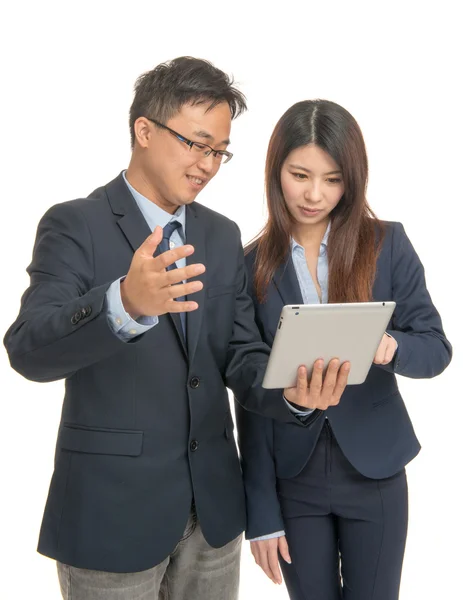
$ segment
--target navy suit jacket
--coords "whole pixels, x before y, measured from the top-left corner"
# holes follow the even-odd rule
[[[397,384],[396,374],[414,378],[431,378],[442,372],[451,361],[451,347],[444,334],[440,317],[426,288],[424,269],[403,228],[400,223],[385,223],[385,235],[378,260],[372,298],[377,301],[396,301],[396,307],[387,331],[398,341],[398,350],[391,364],[384,366],[372,365],[365,383],[347,387],[338,406],[328,408],[324,416],[328,417],[335,436],[345,456],[360,473],[371,478],[386,478],[396,473],[418,454],[420,447]],[[276,478],[293,478],[303,469],[313,450],[324,422],[324,418],[318,418],[305,428],[248,413],[237,406],[237,419],[247,502],[247,537],[252,538],[283,529],[276,491]],[[249,291],[254,303],[257,323],[263,339],[268,345],[272,345],[283,305],[304,303],[290,254],[277,271],[269,287],[266,301],[260,304],[257,300],[253,283],[255,250],[246,255]]]
[[[186,343],[178,314],[160,316],[159,324],[127,344],[121,341],[109,328],[106,310],[106,292],[111,283],[127,273],[135,250],[152,233],[121,176],[84,198],[53,206],[40,221],[29,274],[32,282],[23,297],[19,316],[6,334],[5,342],[13,368],[29,379],[40,382],[65,379],[65,395],[56,449],[55,466],[39,539],[39,551],[68,565],[112,572],[133,572],[147,569],[163,561],[182,537],[193,498],[205,538],[214,547],[222,546],[240,534],[245,526],[244,493],[226,387],[230,387],[245,408],[303,426],[286,407],[280,390],[268,392],[260,387],[270,350],[261,340],[254,319],[253,304],[247,293],[247,278],[238,226],[224,217],[196,203],[186,207],[186,240],[196,248],[191,261],[205,263],[204,288],[194,296],[200,308],[186,315]]]

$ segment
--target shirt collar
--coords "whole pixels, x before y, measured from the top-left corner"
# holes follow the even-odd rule
[[[131,186],[126,177],[126,171],[123,171],[123,177],[125,182],[133,197],[148,224],[152,232],[158,225],[164,228],[171,220],[176,220],[181,224],[181,228],[179,230],[181,237],[185,238],[185,230],[186,214],[184,205],[180,206],[173,215],[167,212],[141,194]]]
[[[324,256],[326,254],[328,242],[328,239],[331,227],[331,222],[329,222],[326,230],[322,240],[321,242],[319,254],[320,256]],[[291,250],[293,253],[296,248],[300,248],[304,250],[302,246],[295,241],[291,236]]]

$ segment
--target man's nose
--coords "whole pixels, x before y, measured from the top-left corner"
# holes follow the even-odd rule
[[[212,151],[208,156],[204,156],[198,161],[197,166],[205,173],[209,174],[217,170],[220,164],[214,157]]]

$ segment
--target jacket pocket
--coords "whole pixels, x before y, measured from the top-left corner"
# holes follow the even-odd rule
[[[229,294],[235,292],[235,285],[231,284],[232,285],[220,285],[209,287],[207,290],[207,294],[208,298],[211,298],[216,297],[222,295]]]
[[[395,397],[399,396],[399,390],[397,390],[379,399],[373,401],[372,404],[374,408],[380,407],[385,404],[390,402],[395,399]]]
[[[60,429],[58,439],[58,444],[61,449],[82,453],[101,454],[128,456],[138,456],[142,453],[143,437],[143,432],[141,431],[95,428],[70,424],[63,424]]]

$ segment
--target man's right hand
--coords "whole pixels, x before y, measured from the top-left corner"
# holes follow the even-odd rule
[[[127,313],[134,319],[143,316],[160,316],[168,312],[174,313],[189,312],[198,309],[198,303],[190,301],[177,302],[175,298],[189,295],[202,289],[203,285],[200,281],[180,283],[205,272],[205,266],[201,264],[193,264],[182,268],[166,271],[167,267],[179,260],[193,254],[194,248],[190,245],[181,246],[163,253],[156,257],[152,257],[162,239],[163,229],[158,226],[136,251],[133,257],[127,276],[121,284],[121,294],[122,302]]]
[[[323,374],[324,363],[322,359],[315,361],[310,383],[308,381],[308,376],[306,367],[300,365],[297,375],[297,383],[296,387],[284,389],[284,395],[285,399],[290,402],[307,409],[316,409],[325,410],[330,406],[338,405],[348,381],[348,377],[350,369],[350,363],[346,362],[341,365],[339,359],[332,359],[329,364],[324,379]]]

